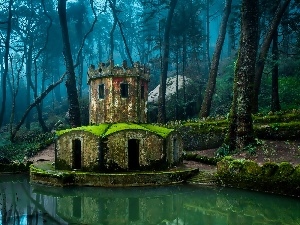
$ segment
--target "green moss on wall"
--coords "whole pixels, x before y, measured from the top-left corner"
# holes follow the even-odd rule
[[[278,164],[272,162],[268,162],[261,166],[259,166],[256,162],[247,160],[235,160],[231,158],[225,158],[217,163],[217,173],[218,183],[222,185],[256,190],[263,191],[273,192],[283,194],[300,196],[300,166],[292,167],[294,166],[287,162],[283,162],[278,165]]]

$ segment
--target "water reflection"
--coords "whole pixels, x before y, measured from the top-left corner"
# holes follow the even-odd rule
[[[38,225],[55,224],[134,224],[195,225],[202,224],[209,225],[262,224],[300,224],[300,200],[295,198],[231,189],[212,188],[187,185],[163,187],[123,188],[93,188],[89,187],[63,188],[48,187],[29,184],[27,177],[16,175],[1,175],[0,180],[0,188],[1,192],[0,199],[0,214],[1,224],[34,224]]]

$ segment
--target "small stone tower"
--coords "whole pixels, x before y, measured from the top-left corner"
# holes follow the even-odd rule
[[[148,93],[149,71],[145,66],[141,66],[139,63],[135,63],[133,68],[128,68],[125,60],[121,66],[115,66],[112,60],[108,65],[102,62],[97,69],[94,65],[91,65],[88,71],[88,81],[90,94],[89,101],[89,120],[91,125],[103,123],[115,123],[124,122],[143,123],[147,123],[147,99]]]

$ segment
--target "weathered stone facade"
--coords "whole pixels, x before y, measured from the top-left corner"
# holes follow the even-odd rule
[[[178,133],[172,130],[164,128],[169,134],[165,137],[143,127],[143,125],[129,125],[128,129],[121,129],[111,133],[110,130],[114,127],[108,125],[106,132],[98,136],[87,130],[71,130],[60,135],[56,143],[56,169],[80,169],[84,171],[116,171],[158,169],[164,169],[181,162],[182,158],[182,142]],[[89,126],[96,131],[99,126]]]
[[[103,62],[97,69],[93,65],[89,68],[88,75],[88,83],[90,86],[90,104],[89,106],[90,124],[124,122],[147,123],[147,97],[148,93],[149,71],[144,67],[137,64],[132,68],[128,68],[124,65],[123,67],[114,66],[111,64],[107,67]]]
[[[75,130],[62,134],[56,142],[56,162],[55,164],[57,169],[64,169],[68,170],[75,169],[81,169],[86,171],[90,171],[97,170],[99,166],[99,153],[100,139],[95,135],[85,131]],[[76,150],[78,150],[78,154],[76,154]]]

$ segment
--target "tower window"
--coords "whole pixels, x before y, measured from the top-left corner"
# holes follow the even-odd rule
[[[121,97],[123,98],[127,98],[128,96],[128,83],[121,83],[120,85]]]
[[[98,87],[98,93],[99,99],[104,99],[104,84],[100,84]]]
[[[142,85],[141,88],[141,99],[144,99],[144,85]]]

